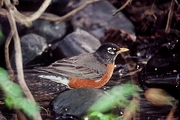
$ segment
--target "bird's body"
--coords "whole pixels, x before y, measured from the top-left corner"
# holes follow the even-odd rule
[[[71,57],[56,61],[56,62],[51,64],[50,66],[37,68],[36,71],[43,73],[47,73],[50,75],[39,75],[39,77],[49,79],[56,82],[65,84],[71,88],[79,88],[86,87],[95,88],[99,88],[106,84],[112,76],[115,65],[114,66],[115,59],[119,53],[125,52],[129,50],[125,48],[120,48],[116,45],[111,43],[107,43],[102,45],[93,53],[86,53]]]

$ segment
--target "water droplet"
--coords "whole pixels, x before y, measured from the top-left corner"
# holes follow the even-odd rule
[[[141,56],[141,53],[139,52],[138,51],[137,56]]]
[[[53,44],[48,44],[48,47],[51,47],[52,45]]]
[[[137,64],[136,69],[139,69],[141,67],[138,65]]]

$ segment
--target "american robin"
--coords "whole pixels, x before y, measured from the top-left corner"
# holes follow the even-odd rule
[[[59,60],[46,67],[42,67],[36,68],[36,71],[41,72],[48,73],[48,75],[39,75],[39,77],[49,79],[55,82],[64,84],[70,87],[71,88],[99,88],[106,84],[112,76],[115,65],[115,60],[118,54],[124,52],[128,51],[128,49],[126,48],[120,48],[116,45],[112,43],[105,43],[100,46],[94,53],[85,53],[75,56],[72,57]]]

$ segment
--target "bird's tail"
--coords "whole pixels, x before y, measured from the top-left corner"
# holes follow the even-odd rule
[[[53,73],[40,68],[35,68],[32,70],[33,69],[29,70],[25,70],[25,72],[31,73],[37,75],[37,77],[44,79],[47,79],[57,83],[61,83],[68,86],[69,81],[67,77],[61,76]]]
[[[38,75],[38,77],[46,79],[48,79],[54,82],[61,83],[68,86],[69,81],[68,78],[61,76],[47,75],[42,74]]]

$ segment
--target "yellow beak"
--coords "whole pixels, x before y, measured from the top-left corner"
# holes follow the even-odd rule
[[[125,48],[120,48],[120,50],[115,53],[118,54],[129,51],[129,49]]]

